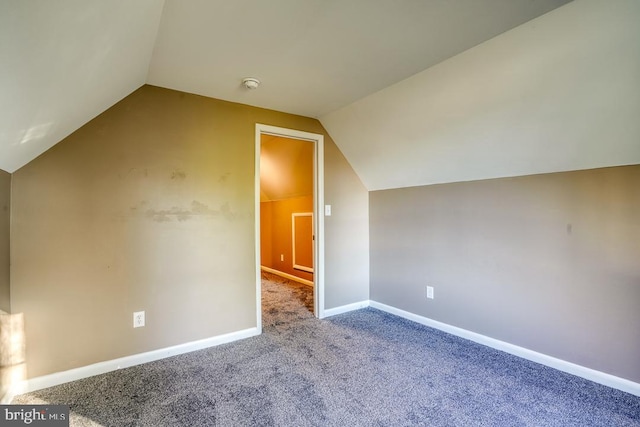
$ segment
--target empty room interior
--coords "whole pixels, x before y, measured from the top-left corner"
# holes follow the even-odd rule
[[[2,0],[0,4],[0,390],[3,404],[67,405],[74,425],[640,425],[640,2],[636,0],[269,1],[123,0],[72,1]]]

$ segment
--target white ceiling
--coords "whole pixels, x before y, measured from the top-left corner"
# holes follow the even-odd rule
[[[154,0],[0,0],[0,169],[12,172],[24,165],[145,83],[162,9],[162,1]]]
[[[283,0],[1,0],[0,8],[0,168],[12,172],[42,153],[88,121],[145,83],[242,103],[313,117],[323,116],[423,70],[567,2],[563,0]],[[260,89],[250,92],[240,86],[241,78],[252,75],[262,80]],[[336,141],[342,149],[343,142],[336,137]],[[362,176],[368,172],[356,170]]]
[[[640,163],[640,0],[577,0],[380,91],[321,117],[321,121],[369,190],[374,190],[625,165]]]
[[[147,81],[151,84],[193,93],[311,117],[318,117],[399,81],[565,3],[567,0],[410,0],[400,1],[378,0],[241,0],[166,0],[162,18]],[[249,93],[240,86],[241,78],[251,76],[258,77],[262,82],[260,90]]]

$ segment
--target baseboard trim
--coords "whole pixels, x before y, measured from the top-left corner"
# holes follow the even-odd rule
[[[325,309],[324,314],[324,318],[329,317],[360,309],[364,308],[369,307],[370,303],[369,299],[364,301],[362,301],[341,306],[329,309]]]
[[[443,331],[510,354],[548,366],[597,383],[635,395],[640,397],[640,384],[609,374],[566,361],[489,337],[409,312],[371,300],[369,306],[386,312]]]
[[[325,318],[367,307],[371,307],[484,345],[545,365],[636,396],[640,396],[640,384],[632,381],[556,358],[438,321],[378,302],[366,300],[325,310]],[[250,328],[244,330],[143,353],[124,357],[30,379],[14,386],[2,399],[3,404],[10,402],[15,395],[38,390],[73,381],[169,357],[215,346],[255,336],[260,334],[258,328]]]
[[[267,267],[263,266],[261,266],[261,270],[270,273],[277,275],[281,277],[295,281],[312,287],[314,286],[314,282],[304,279],[298,277],[284,272]]]
[[[235,341],[261,334],[256,327],[247,329],[165,348],[106,361],[30,379],[14,386],[12,391],[11,396],[34,391],[93,376],[162,359]]]

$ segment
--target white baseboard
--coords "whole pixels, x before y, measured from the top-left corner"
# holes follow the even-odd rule
[[[30,379],[14,386],[10,395],[6,396],[11,400],[16,395],[46,388],[65,383],[141,364],[219,345],[254,336],[261,334],[257,327],[247,329],[165,348],[106,361]]]
[[[597,383],[635,395],[640,397],[640,384],[609,374],[569,362],[531,350],[473,332],[437,321],[387,305],[370,300],[370,306],[397,316],[473,341],[540,364],[548,366]]]
[[[364,308],[369,307],[371,301],[367,300],[366,301],[362,301],[324,310],[324,318],[337,315],[356,310]]]
[[[261,266],[261,270],[270,273],[301,283],[312,287],[314,286],[314,282],[304,279],[300,278],[296,276],[270,268],[269,267]]]
[[[372,300],[359,302],[325,310],[325,318],[370,306],[380,310],[448,333],[551,367],[640,397],[640,384],[618,377],[572,363],[473,332],[437,321],[384,304]],[[133,366],[226,343],[261,334],[258,328],[250,328],[244,330],[183,344],[94,364],[61,372],[34,378],[16,385],[2,399],[3,404],[9,403],[15,395],[42,389],[112,371]]]

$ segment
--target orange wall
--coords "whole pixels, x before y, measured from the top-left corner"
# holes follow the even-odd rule
[[[292,230],[291,217],[292,213],[313,212],[313,199],[311,195],[305,197],[295,198],[277,201],[261,202],[261,265],[308,280],[313,281],[313,274],[293,268],[292,239]],[[280,260],[283,254],[284,261]]]
[[[260,202],[260,235],[261,241],[260,250],[261,260],[260,264],[267,267],[274,268],[272,265],[272,219],[271,221],[272,213],[272,202]]]

